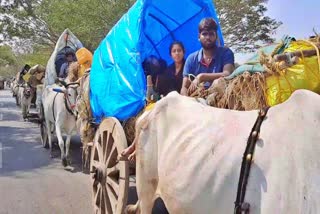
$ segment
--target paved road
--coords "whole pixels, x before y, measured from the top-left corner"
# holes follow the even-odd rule
[[[40,140],[39,128],[37,124],[23,121],[21,111],[15,105],[14,100],[9,90],[0,90],[0,191],[0,214],[30,214],[38,214],[50,213],[54,214],[63,213],[92,213],[91,202],[91,192],[89,176],[81,172],[80,142],[77,138],[73,138],[72,151],[73,168],[68,171],[63,168],[59,159],[59,149],[54,149],[57,154],[57,158],[53,159],[49,158],[49,151],[41,147]]]
[[[0,90],[0,214],[62,214],[67,213],[88,214],[92,213],[90,178],[88,174],[84,174],[81,169],[81,144],[78,137],[73,137],[71,145],[72,167],[67,170],[62,167],[60,159],[60,152],[57,145],[54,151],[56,158],[52,159],[49,156],[49,151],[43,148],[40,142],[40,129],[36,123],[24,122],[22,117],[21,110],[15,106],[15,102],[9,90]],[[130,182],[129,195],[128,203],[132,204],[136,202],[137,198],[134,182]],[[158,214],[167,213],[162,202],[158,200],[154,209],[153,213]],[[134,181],[134,177],[129,180]]]

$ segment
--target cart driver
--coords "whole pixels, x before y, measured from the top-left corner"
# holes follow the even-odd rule
[[[67,77],[68,73],[68,68],[70,64],[74,61],[74,53],[71,51],[67,51],[65,54],[66,62],[62,64],[60,70],[59,74],[59,78],[61,78],[65,79]]]

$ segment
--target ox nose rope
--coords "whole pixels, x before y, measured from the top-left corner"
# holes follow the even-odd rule
[[[64,95],[65,106],[67,110],[70,114],[75,116],[75,115],[71,109],[73,108],[69,99],[68,96]],[[70,105],[70,107],[68,106]],[[68,104],[69,102],[69,105]]]
[[[237,193],[236,201],[235,202],[234,214],[240,214],[242,213],[249,214],[250,207],[249,203],[244,202],[246,190],[247,185],[251,167],[256,143],[259,137],[260,129],[262,123],[269,109],[269,107],[260,110],[256,121],[251,131],[243,157],[241,167],[238,186]]]
[[[64,93],[64,100],[65,106],[68,112],[72,115],[76,117],[76,116],[69,107],[70,104],[71,109],[72,107],[71,103],[70,101],[66,95]],[[55,110],[54,112],[55,108],[54,107],[56,98],[59,93],[60,92],[56,92],[55,96],[54,97],[52,108],[53,116],[54,121],[56,121],[55,114]],[[68,104],[69,102],[69,105]]]

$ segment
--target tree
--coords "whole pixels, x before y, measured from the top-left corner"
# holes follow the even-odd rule
[[[46,67],[47,62],[52,52],[52,49],[47,47],[47,46],[46,46],[37,45],[33,46],[33,52],[31,53],[22,53],[17,56],[17,58],[21,65],[28,64],[32,66],[38,64],[40,64]]]
[[[6,66],[15,65],[17,64],[17,60],[15,56],[12,51],[11,47],[6,45],[4,46],[0,46],[0,66],[2,67]]]
[[[14,0],[10,1],[1,1],[0,11],[2,15],[0,19],[1,21],[0,27],[1,33],[2,38],[3,37],[2,42],[9,42],[16,39],[25,40],[29,41],[29,43],[45,44],[54,44],[59,35],[56,34],[47,24],[42,18],[41,14],[38,14],[36,9],[41,5],[42,0]]]
[[[29,47],[35,44],[51,46],[52,49],[59,36],[65,28],[69,28],[80,40],[86,47],[93,51],[111,28],[130,7],[136,1],[133,0],[55,0],[8,0],[4,1],[0,1],[0,11],[2,15],[0,18],[0,28],[3,39],[3,42],[14,41],[11,45],[22,43],[19,48],[23,52],[27,52],[20,47]],[[226,45],[231,47],[237,52],[246,52],[254,50],[264,43],[273,42],[272,35],[281,23],[265,15],[267,9],[265,4],[268,0],[214,0],[224,35]]]
[[[266,6],[267,0],[214,0],[224,37],[225,43],[230,47],[237,52],[248,52],[253,51],[260,47],[265,43],[271,43],[275,41],[272,37],[276,30],[282,23],[275,20],[265,15],[265,13],[267,10]]]
[[[0,27],[3,33],[5,40],[9,41],[16,37],[24,40],[28,39],[37,44],[42,44],[49,45],[53,47],[59,36],[65,28],[69,28],[81,41],[89,49],[94,50],[106,34],[127,9],[134,3],[134,0],[121,0],[117,1],[111,0],[107,1],[99,0],[92,0],[90,1],[84,0],[15,0],[10,4],[6,5],[1,5],[1,12],[4,14],[3,23]]]
[[[17,59],[13,53],[11,47],[4,45],[6,46],[0,46],[0,76],[9,77],[9,76],[13,76],[16,72],[18,65]]]

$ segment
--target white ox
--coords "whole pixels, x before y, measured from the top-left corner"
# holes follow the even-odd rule
[[[19,92],[18,96],[19,98],[22,111],[22,115],[24,120],[26,120],[30,110],[31,101],[34,95],[34,93],[35,89],[30,86],[26,83],[19,87]]]
[[[52,135],[54,129],[57,136],[61,153],[62,164],[67,167],[69,160],[69,151],[71,136],[77,133],[76,126],[76,113],[74,109],[76,101],[77,93],[77,88],[78,84],[72,83],[64,87],[59,86],[55,84],[51,86],[47,86],[43,91],[42,100],[44,111],[45,120],[47,129],[48,139],[50,149],[51,157],[53,157],[52,150]],[[63,133],[67,135],[65,143],[62,136],[62,135]],[[62,92],[57,92],[52,89],[58,89]]]
[[[22,87],[21,83],[20,86],[16,80],[14,80],[11,86],[11,90],[13,94],[13,97],[15,97],[17,107],[18,106],[20,106],[19,91],[20,87]]]
[[[257,111],[242,112],[208,107],[199,103],[191,98],[181,96],[174,92],[157,103],[152,111],[144,115],[137,123],[136,167],[138,202],[135,206],[126,207],[128,212],[150,214],[153,206],[154,199],[160,195],[170,213],[181,214],[233,213],[242,158],[248,137],[257,117]],[[289,100],[270,109],[261,127],[260,137],[255,148],[254,159],[249,178],[245,199],[250,205],[250,213],[274,214],[279,213],[320,213],[320,96],[309,91],[299,90],[294,93]]]

